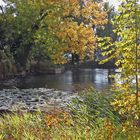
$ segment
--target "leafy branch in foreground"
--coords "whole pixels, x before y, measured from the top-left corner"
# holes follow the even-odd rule
[[[140,63],[138,57],[139,59],[140,53],[140,44],[138,43],[140,32],[140,5],[135,0],[131,0],[129,1],[123,1],[123,2],[119,7],[119,12],[115,17],[113,21],[113,24],[115,28],[114,31],[117,34],[118,38],[115,42],[112,42],[110,38],[100,38],[99,43],[100,41],[99,46],[101,46],[102,52],[103,55],[107,57],[107,59],[102,61],[104,62],[108,61],[112,59],[115,59],[115,63],[116,65],[119,69],[121,73],[120,75],[121,75],[120,80],[123,84],[119,85],[125,92],[133,93],[132,94],[136,93],[136,103],[138,100],[138,87],[140,83],[139,82],[138,76],[140,71]],[[133,89],[135,90],[130,90]]]

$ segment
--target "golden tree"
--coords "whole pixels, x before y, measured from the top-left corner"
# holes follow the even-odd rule
[[[104,25],[106,22],[107,15],[106,14],[102,9],[102,4],[100,3],[94,2],[91,0],[87,1],[83,0],[63,0],[57,1],[52,0],[48,1],[48,4],[56,5],[57,8],[52,9],[51,11],[46,18],[46,23],[48,27],[48,34],[52,37],[53,35],[54,45],[52,42],[51,53],[51,58],[57,63],[63,63],[67,62],[67,58],[63,55],[67,53],[70,54],[77,54],[81,61],[87,57],[92,59],[94,55],[94,51],[96,47],[96,38],[95,34],[94,29],[96,26]]]
[[[23,60],[21,57],[26,59],[22,62],[19,62],[23,64],[27,63],[27,59],[30,54],[31,49],[35,55],[42,53],[45,57],[45,54],[56,63],[63,63],[67,62],[67,57],[65,57],[65,54],[76,54],[82,61],[86,57],[90,58],[94,56],[94,50],[96,46],[96,38],[94,30],[96,26],[101,26],[106,23],[107,16],[102,7],[102,3],[95,2],[92,0],[50,0],[7,0],[6,2],[11,5],[10,9],[7,5],[7,15],[11,22],[9,24],[12,41],[12,48],[16,48],[16,53],[18,56],[18,60]],[[12,36],[12,32],[14,32],[15,36]]]

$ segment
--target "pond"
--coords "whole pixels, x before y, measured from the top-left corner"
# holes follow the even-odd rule
[[[4,89],[0,90],[0,113],[3,109],[5,111],[9,111],[13,110],[13,108],[21,106],[25,109],[33,111],[37,110],[38,108],[44,111],[48,111],[52,109],[57,106],[58,107],[64,107],[70,102],[72,98],[78,97],[78,93],[75,91],[79,91],[85,88],[93,87],[97,90],[108,90],[111,84],[111,82],[108,76],[111,72],[109,72],[113,70],[103,69],[76,69],[72,70],[69,70],[63,73],[64,74],[50,75],[30,76],[29,76],[25,78],[19,78],[17,88],[9,89]]]
[[[25,78],[21,79],[21,82],[19,82],[18,88],[26,89],[31,88],[50,88],[67,91],[76,91],[84,88],[88,88],[92,86],[98,90],[108,89],[111,84],[110,80],[108,77],[109,73],[110,75],[110,70],[108,69],[75,69],[73,70],[69,70],[63,73],[64,74],[50,75],[30,76],[29,76]]]

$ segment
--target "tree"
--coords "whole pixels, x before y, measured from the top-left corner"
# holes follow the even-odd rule
[[[114,8],[114,7],[109,5],[109,2],[105,2],[104,5],[104,10],[107,14],[107,19],[108,17],[107,23],[103,26],[101,26],[97,27],[96,31],[99,38],[101,38],[102,41],[103,37],[105,39],[107,39],[107,37],[111,39],[111,42],[115,42],[117,40],[117,36],[116,33],[113,32],[114,28],[113,23],[112,25],[112,21],[116,14],[116,12]],[[95,57],[95,61],[97,61],[97,62],[102,64],[102,60],[105,58],[110,56],[110,54],[105,56],[102,56],[101,49],[99,48],[96,53],[97,55]],[[113,59],[112,59],[105,64],[109,65],[107,66],[114,67],[115,60]],[[105,46],[109,46],[107,44],[107,42],[101,47],[104,48]],[[105,51],[109,50],[107,51],[111,50],[111,48],[109,48],[113,46],[110,46],[107,50],[105,48]]]
[[[60,58],[59,56],[61,56],[66,53],[72,54],[72,56],[76,56],[78,60],[83,60],[86,58],[93,58],[94,54],[94,51],[96,47],[96,40],[97,38],[94,31],[95,26],[99,26],[104,25],[107,21],[107,17],[106,12],[103,12],[101,3],[93,2],[92,0],[86,1],[82,0],[78,0],[72,1],[74,0],[72,0],[64,1],[64,10],[63,14],[61,18],[62,19],[59,25],[59,29],[60,28],[57,34],[59,39],[60,39],[62,45],[61,46],[58,52],[60,53],[58,54],[57,52],[53,57],[55,60],[56,58],[58,62]],[[68,4],[65,3],[67,2]],[[65,57],[64,60],[66,59]]]
[[[61,7],[61,9],[59,9],[59,15],[58,13],[58,9],[56,12],[55,8],[48,16],[53,20],[48,20],[44,23],[47,24],[48,29],[48,33],[47,31],[46,35],[44,31],[44,39],[43,43],[45,44],[45,38],[47,38],[46,45],[47,46],[49,45],[48,44],[52,45],[52,46],[48,48],[51,53],[50,57],[51,56],[52,60],[56,63],[66,63],[67,61],[67,57],[65,57],[65,54],[71,54],[82,60],[86,58],[87,57],[93,57],[95,46],[96,48],[96,40],[95,33],[92,28],[98,25],[102,25],[106,23],[106,13],[100,9],[102,8],[102,7],[100,3],[94,2],[93,1],[75,0],[76,1],[70,0],[66,1],[62,0],[61,3],[57,4],[57,6]],[[42,38],[41,37],[37,37],[39,42],[41,42]],[[51,44],[49,43],[48,42],[49,39],[51,42]],[[54,17],[54,20],[51,18]],[[54,41],[55,43],[52,42]]]
[[[114,22],[115,30],[114,30],[118,37],[118,40],[113,43],[110,41],[108,46],[102,48],[103,51],[104,49],[104,53],[102,54],[106,55],[111,54],[109,58],[106,59],[107,61],[114,58],[116,59],[116,66],[120,68],[121,74],[122,82],[121,86],[126,93],[134,93],[134,80],[136,89],[135,87],[136,99],[136,103],[138,100],[138,77],[140,69],[140,66],[138,58],[140,55],[140,51],[138,50],[140,47],[140,45],[138,41],[140,38],[139,39],[140,31],[140,5],[134,0],[125,0],[121,5],[119,8],[119,12],[118,15],[116,15]],[[109,51],[108,48],[111,48]]]
[[[93,56],[96,43],[96,38],[94,32],[92,28],[98,25],[102,25],[106,23],[106,13],[102,9],[101,3],[94,2],[91,0],[87,1],[83,0],[57,0],[59,1],[52,0],[44,1],[38,0],[40,1],[24,0],[6,0],[7,6],[5,7],[4,14],[6,18],[5,27],[6,41],[6,45],[9,46],[12,53],[17,64],[18,64],[25,69],[29,57],[32,51],[36,59],[40,54],[40,57],[46,56],[52,60],[56,63],[66,63],[67,59],[65,56],[66,53],[75,54],[82,60],[86,57]]]

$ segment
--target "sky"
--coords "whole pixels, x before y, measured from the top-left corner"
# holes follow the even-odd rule
[[[110,5],[114,5],[116,8],[119,4],[118,0],[108,0],[110,4]]]

